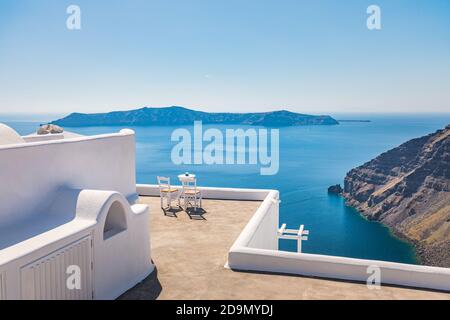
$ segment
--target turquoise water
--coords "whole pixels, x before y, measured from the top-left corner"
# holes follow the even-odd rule
[[[276,176],[260,176],[258,166],[242,165],[225,166],[221,165],[210,166],[206,165],[176,166],[170,160],[171,147],[175,144],[170,141],[170,136],[175,127],[135,127],[137,142],[137,179],[139,183],[156,183],[156,175],[169,175],[175,182],[177,175],[186,171],[197,173],[200,184],[206,186],[279,189],[281,193],[280,223],[287,223],[289,228],[298,228],[299,224],[304,224],[310,232],[309,240],[303,243],[304,252],[412,263],[417,263],[413,248],[408,244],[392,236],[388,229],[378,223],[365,220],[353,209],[345,205],[342,198],[328,194],[327,189],[330,185],[343,182],[346,172],[356,166],[360,165],[381,153],[406,141],[435,131],[450,123],[450,114],[442,115],[336,115],[336,119],[371,119],[371,123],[343,123],[337,126],[288,127],[280,129],[280,170]],[[67,130],[89,135],[94,134],[119,131],[120,127],[88,127],[86,128],[65,128]],[[38,123],[16,121],[7,123],[24,135],[35,130]],[[296,243],[292,241],[282,241],[281,249],[295,251]]]

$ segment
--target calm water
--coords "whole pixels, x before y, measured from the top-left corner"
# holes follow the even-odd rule
[[[287,223],[289,228],[298,228],[299,224],[304,224],[310,231],[310,236],[303,246],[305,252],[413,263],[417,263],[414,252],[410,245],[392,236],[387,228],[378,223],[366,221],[353,209],[346,206],[340,197],[328,195],[327,187],[333,184],[342,183],[347,171],[367,161],[381,153],[409,139],[433,132],[450,123],[450,115],[396,115],[392,116],[368,115],[337,115],[336,119],[371,119],[371,123],[343,123],[337,126],[284,127],[280,131],[280,170],[276,176],[260,176],[258,166],[241,165],[225,166],[221,165],[209,166],[175,166],[170,159],[170,154],[173,143],[169,140],[173,127],[135,127],[137,142],[137,179],[139,183],[156,183],[156,175],[169,175],[175,182],[177,175],[186,171],[197,173],[200,185],[209,186],[255,188],[273,188],[281,191],[280,223]],[[90,127],[86,128],[65,128],[67,130],[89,135],[117,131],[120,127]],[[22,134],[27,134],[35,131],[38,122],[7,122]],[[292,241],[282,241],[281,249],[295,251],[296,243]]]

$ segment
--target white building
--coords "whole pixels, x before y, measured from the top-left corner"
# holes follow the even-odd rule
[[[22,137],[9,127],[0,124],[0,299],[111,299],[115,298],[148,276],[153,270],[150,254],[149,223],[149,209],[146,205],[136,204],[137,198],[135,176],[135,139],[133,130],[123,130],[119,133],[86,137],[68,133],[39,136],[35,135]]]

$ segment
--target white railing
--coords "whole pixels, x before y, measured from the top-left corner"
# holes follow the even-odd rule
[[[297,251],[298,253],[302,253],[302,241],[304,241],[308,240],[309,230],[305,230],[303,224],[301,225],[300,226],[298,230],[294,229],[287,229],[286,226],[288,225],[284,224],[278,229],[277,237],[280,239],[293,240],[297,241]]]
[[[366,282],[374,267],[380,269],[380,283],[450,291],[450,268],[443,268],[372,260],[313,254],[280,251],[271,239],[278,239],[278,203],[276,210],[272,207],[276,191],[271,191],[248,223],[235,242],[229,252],[227,266],[232,269],[250,271],[259,271],[300,275],[357,281]],[[307,235],[301,227],[299,231],[284,228],[283,232],[292,233],[297,232],[296,238]]]

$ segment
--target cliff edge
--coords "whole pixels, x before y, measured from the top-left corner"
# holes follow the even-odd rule
[[[410,241],[416,246],[418,255],[422,264],[444,267],[450,267],[450,124],[447,127],[432,134],[411,140],[395,148],[384,153],[363,165],[352,170],[346,175],[343,194],[348,204],[355,207],[368,219],[379,221],[388,226],[398,235]]]

